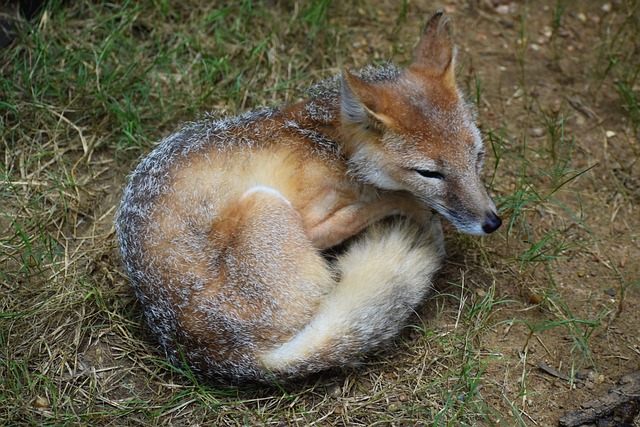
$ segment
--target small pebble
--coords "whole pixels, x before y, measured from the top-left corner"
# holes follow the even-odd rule
[[[539,304],[543,301],[543,297],[538,294],[534,293],[533,292],[530,296],[529,300],[530,304],[534,304],[535,305]]]
[[[390,412],[395,412],[401,409],[401,404],[397,402],[393,402],[389,404],[387,408]]]
[[[543,128],[538,127],[536,128],[531,129],[531,132],[532,136],[536,137],[540,137],[544,135],[544,131],[545,132]]]
[[[341,388],[339,384],[332,384],[328,386],[327,387],[327,395],[328,395],[334,398],[338,398],[342,396],[342,392]]]
[[[48,399],[48,398],[41,396],[37,396],[34,403],[37,408],[47,408],[50,406],[50,402]]]
[[[497,13],[502,15],[506,15],[510,13],[510,9],[508,5],[501,5],[497,7],[495,9]]]

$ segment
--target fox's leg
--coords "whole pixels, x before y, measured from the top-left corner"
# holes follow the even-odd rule
[[[230,210],[222,214],[223,221],[232,223],[228,230],[218,224],[216,232],[226,234],[225,243],[219,246],[226,247],[225,262],[229,269],[227,277],[232,278],[234,270],[242,274],[239,280],[251,280],[262,286],[264,295],[275,300],[265,302],[275,306],[297,305],[292,311],[308,309],[308,305],[318,304],[314,299],[328,291],[334,284],[330,271],[324,259],[308,239],[302,227],[302,219],[284,196],[275,189],[264,186],[255,186],[246,191]],[[237,286],[247,285],[238,281]],[[286,301],[276,301],[283,297]],[[299,297],[299,301],[291,300]]]
[[[347,239],[357,234],[368,226],[388,216],[400,214],[408,217],[429,229],[431,221],[437,221],[428,208],[408,194],[401,192],[389,192],[381,194],[372,201],[357,201],[338,210],[322,221],[309,227],[307,234],[315,246],[320,249],[325,249],[338,244]]]
[[[400,219],[391,224],[381,223],[371,226],[337,261],[336,266],[341,276],[338,284],[325,298],[310,322],[291,340],[263,354],[261,359],[266,369],[271,370],[275,376],[296,376],[356,361],[364,353],[370,351],[397,333],[414,309],[432,289],[432,277],[440,266],[443,255],[442,233],[439,222],[434,219],[427,228],[406,219]]]
[[[208,267],[215,279],[192,296],[187,306],[181,310],[180,323],[184,332],[182,340],[189,352],[187,356],[204,370],[210,370],[213,375],[232,375],[242,371],[242,377],[259,377],[262,372],[255,353],[259,348],[269,348],[286,341],[305,326],[315,313],[324,296],[334,288],[335,281],[327,263],[305,234],[300,216],[290,204],[277,190],[267,187],[253,187],[228,206],[211,225],[207,253],[209,257]]]

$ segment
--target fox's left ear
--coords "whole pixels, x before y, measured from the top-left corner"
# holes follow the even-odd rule
[[[353,74],[345,68],[342,73],[341,98],[341,110],[343,118],[346,122],[359,125],[372,130],[380,130],[384,127],[392,126],[393,120],[383,112],[385,108],[385,99],[384,94],[380,88]]]
[[[449,18],[445,16],[442,11],[439,11],[430,18],[426,25],[422,36],[414,52],[414,60],[409,68],[430,78],[439,78],[443,79],[445,83],[452,86],[455,84],[454,65],[455,50],[453,45],[451,25]]]

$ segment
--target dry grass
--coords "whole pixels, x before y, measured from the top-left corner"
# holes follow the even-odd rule
[[[328,0],[264,2],[216,2],[216,6],[190,1],[102,2],[53,2],[35,22],[21,24],[17,41],[0,52],[1,193],[0,220],[0,424],[13,425],[272,425],[552,425],[563,405],[567,409],[616,380],[615,374],[640,365],[639,317],[627,307],[638,301],[638,206],[640,202],[637,132],[639,120],[638,3],[618,0],[607,13],[585,1],[572,6],[560,1],[539,2],[545,7],[523,5],[503,16],[485,1],[449,1],[436,5],[420,2],[355,2],[346,6]],[[294,102],[310,84],[346,65],[357,66],[380,60],[407,61],[424,20],[439,5],[451,13],[458,31],[460,80],[479,105],[483,129],[494,155],[486,171],[506,221],[502,236],[480,239],[447,231],[450,259],[439,280],[440,295],[425,304],[401,338],[358,369],[333,371],[281,389],[233,388],[200,382],[187,371],[167,365],[144,326],[140,310],[120,268],[112,220],[127,174],[156,141],[181,123],[211,109],[235,113],[255,106]],[[536,360],[546,360],[571,376],[570,382],[544,377],[535,367]],[[614,289],[615,297],[604,296],[603,289]]]

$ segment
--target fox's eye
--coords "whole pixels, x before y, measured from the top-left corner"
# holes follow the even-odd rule
[[[437,179],[442,180],[444,179],[444,175],[438,172],[434,171],[419,169],[415,169],[416,172],[422,176],[426,178]]]

